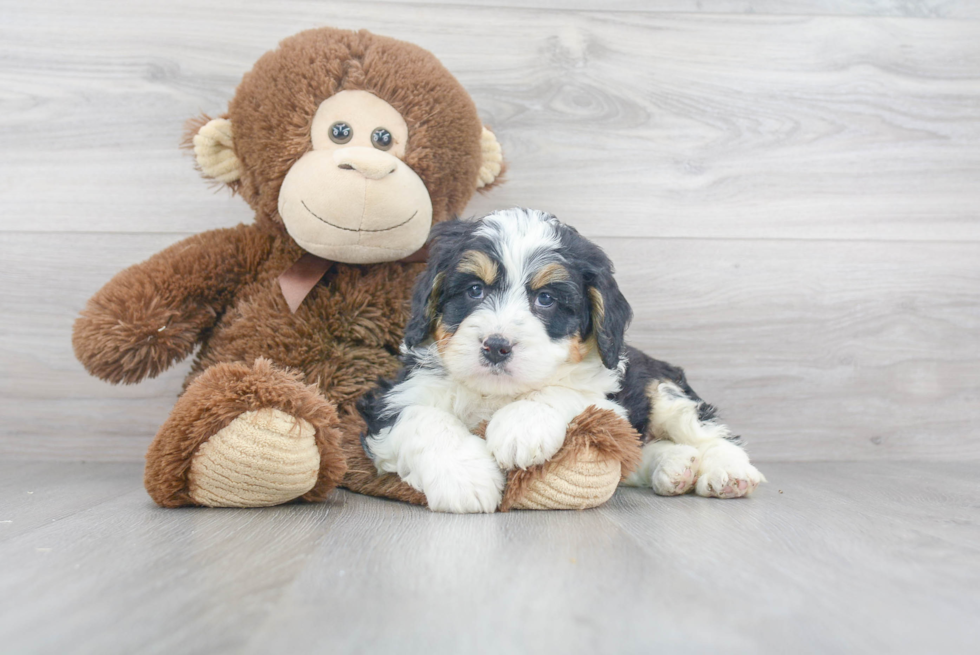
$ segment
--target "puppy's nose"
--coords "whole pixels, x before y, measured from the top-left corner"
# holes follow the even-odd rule
[[[512,344],[501,335],[496,334],[490,336],[483,342],[482,349],[482,354],[484,359],[493,364],[498,364],[507,360],[512,355]]]
[[[355,170],[366,178],[376,180],[384,178],[396,170],[399,161],[392,155],[373,148],[359,147],[349,147],[338,150],[333,153],[333,158],[338,167],[345,170]]]

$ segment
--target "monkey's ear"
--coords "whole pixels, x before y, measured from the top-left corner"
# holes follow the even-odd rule
[[[234,150],[232,123],[226,118],[218,118],[209,120],[205,117],[187,122],[188,136],[194,152],[197,164],[204,176],[226,184],[232,184],[238,181],[241,176],[241,164]]]
[[[484,126],[481,137],[481,164],[476,185],[477,190],[486,190],[502,181],[500,178],[504,168],[502,149],[493,132]]]

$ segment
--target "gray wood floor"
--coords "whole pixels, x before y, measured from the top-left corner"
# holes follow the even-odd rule
[[[322,505],[297,505],[260,510],[158,509],[144,495],[137,463],[0,463],[0,652],[7,653],[416,653],[547,653],[975,653],[980,645],[980,487],[973,463],[772,463],[764,469],[770,480],[753,498],[736,501],[657,497],[645,490],[621,489],[605,507],[586,512],[522,512],[489,516],[445,516],[402,504],[340,492]]]

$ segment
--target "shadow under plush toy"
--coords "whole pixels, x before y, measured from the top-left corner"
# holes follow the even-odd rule
[[[461,85],[430,53],[414,45],[371,34],[323,28],[296,34],[262,57],[242,81],[225,117],[195,121],[190,137],[203,175],[228,185],[255,209],[255,223],[195,235],[118,274],[89,301],[75,325],[72,345],[88,372],[111,383],[133,383],[155,376],[200,347],[182,394],[147,452],[145,486],[160,506],[268,506],[296,500],[322,501],[337,484],[364,493],[424,504],[424,496],[392,474],[380,475],[359,444],[366,427],[354,404],[381,376],[390,377],[400,368],[397,355],[408,314],[412,283],[421,270],[429,228],[462,210],[474,192],[497,184],[503,167],[500,147]],[[605,501],[639,458],[639,441],[630,425],[610,412],[590,410],[571,423],[564,448],[548,463],[512,474],[503,507],[590,507]]]

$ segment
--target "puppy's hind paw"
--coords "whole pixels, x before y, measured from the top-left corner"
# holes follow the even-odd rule
[[[681,495],[691,491],[697,480],[697,473],[700,462],[700,455],[696,448],[689,446],[676,446],[670,453],[661,460],[653,472],[651,478],[651,485],[655,493],[666,496]]]
[[[696,485],[696,494],[704,497],[726,498],[739,498],[752,494],[761,483],[766,481],[764,476],[752,464],[746,462],[730,462],[724,466],[702,467]]]

